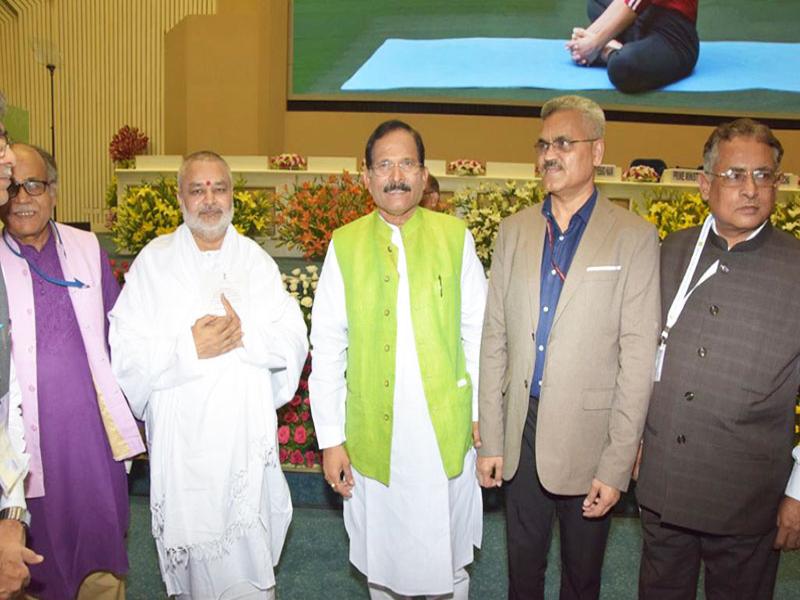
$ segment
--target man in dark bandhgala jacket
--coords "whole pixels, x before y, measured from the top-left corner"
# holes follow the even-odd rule
[[[641,599],[695,598],[701,560],[705,565],[705,589],[707,598],[772,598],[780,553],[800,547],[800,447],[792,455],[795,401],[800,378],[800,241],[771,225],[783,148],[768,127],[747,118],[718,126],[704,147],[704,172],[700,177],[700,190],[712,213],[703,226],[674,233],[663,242],[661,257],[661,280],[664,327],[655,370],[656,382],[645,427],[637,495],[642,508],[643,548],[640,576]]]

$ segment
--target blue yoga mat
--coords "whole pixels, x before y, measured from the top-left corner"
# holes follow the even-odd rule
[[[614,89],[604,68],[581,67],[573,63],[564,47],[566,40],[498,38],[462,38],[457,39],[423,40],[387,39],[343,86],[342,90],[374,91],[407,88],[539,88],[575,90],[599,90]],[[701,42],[700,58],[692,75],[662,89],[679,92],[714,92],[751,89],[767,89],[800,93],[800,44],[764,42]]]

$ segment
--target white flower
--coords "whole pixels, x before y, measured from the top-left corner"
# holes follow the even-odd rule
[[[313,304],[313,299],[309,296],[304,296],[300,301],[300,305],[306,308],[311,308]]]

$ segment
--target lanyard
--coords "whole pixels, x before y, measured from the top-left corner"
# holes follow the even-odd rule
[[[661,371],[670,330],[675,325],[689,298],[695,290],[717,272],[719,265],[719,259],[709,266],[699,279],[696,284],[688,289],[695,272],[706,241],[713,223],[713,215],[708,215],[703,225],[688,266],[667,314],[665,326],[661,333],[659,346],[656,359],[655,381],[660,381]]]
[[[14,255],[26,261],[30,269],[36,273],[41,278],[49,283],[63,287],[88,288],[88,285],[75,278],[71,281],[68,281],[47,275],[26,257],[24,256],[9,243],[8,238],[7,230],[4,229],[2,233],[5,244]],[[56,237],[57,242],[63,251],[63,246],[60,235],[54,222],[51,220],[49,223]]]
[[[554,253],[554,235],[552,229],[552,225],[550,219],[546,217],[547,233],[547,239],[550,252],[551,265],[563,283],[565,280],[566,276],[558,265],[555,260]]]

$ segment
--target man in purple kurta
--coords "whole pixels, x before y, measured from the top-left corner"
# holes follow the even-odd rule
[[[46,558],[42,564],[31,566],[29,594],[41,600],[83,598],[124,598],[124,576],[128,569],[125,538],[129,520],[126,475],[122,460],[143,450],[135,425],[108,367],[107,316],[120,291],[110,269],[107,256],[92,235],[49,221],[56,198],[57,171],[51,157],[39,149],[18,144],[13,147],[18,159],[7,205],[0,209],[0,215],[6,227],[0,247],[0,258],[6,278],[12,314],[12,356],[22,388],[26,444],[33,463],[26,484],[27,505],[32,519],[28,538],[31,548]]]

